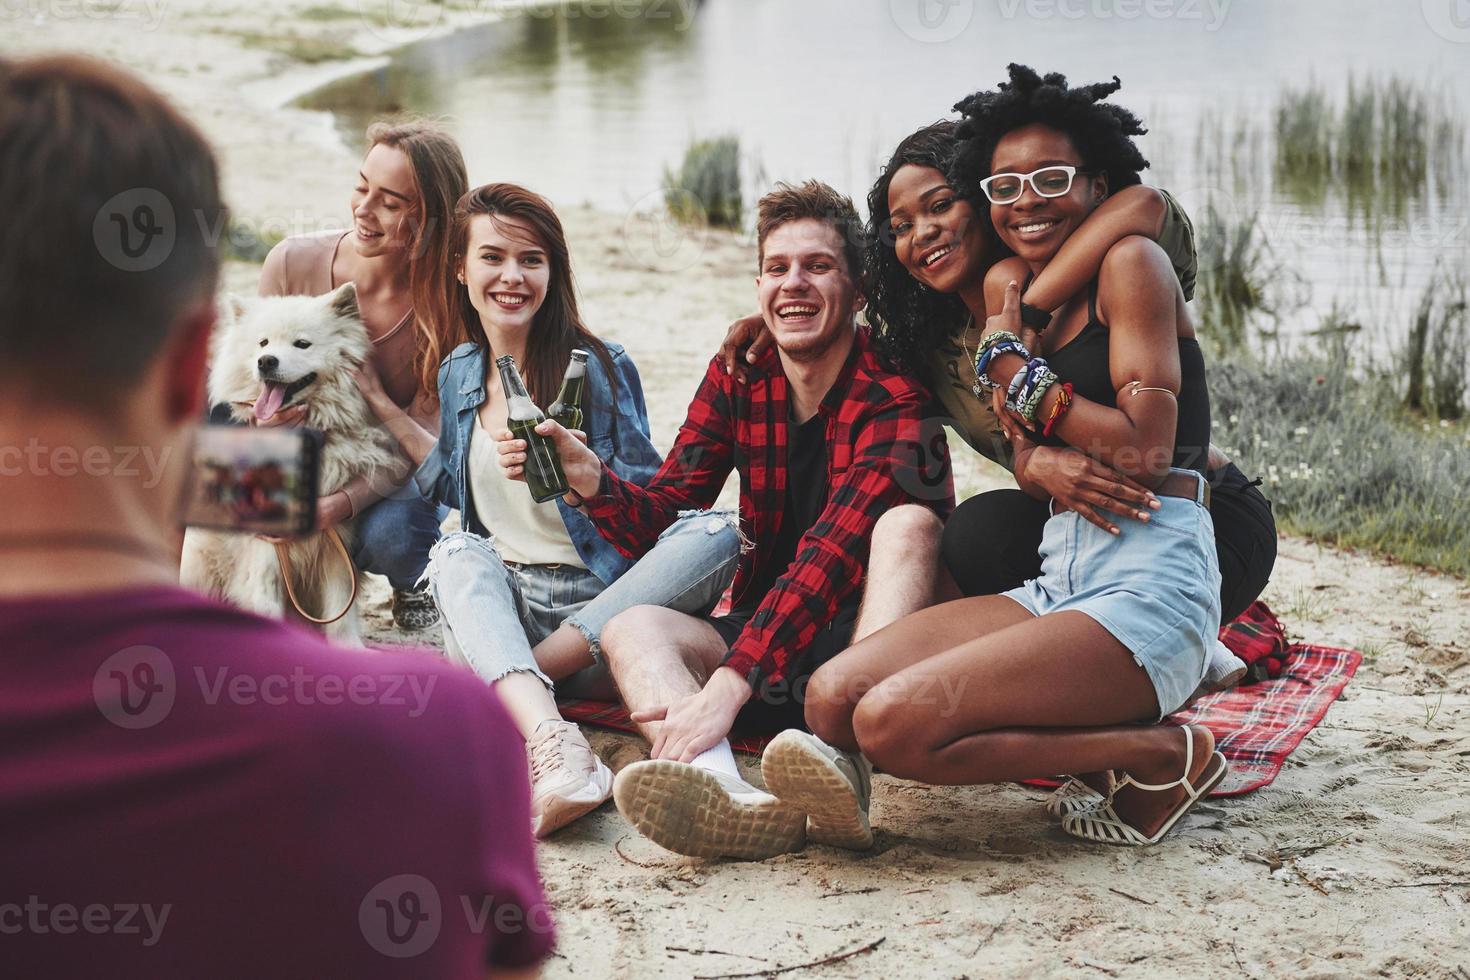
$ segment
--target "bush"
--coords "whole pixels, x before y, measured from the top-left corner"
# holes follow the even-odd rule
[[[664,176],[664,203],[672,215],[681,222],[736,229],[740,228],[742,209],[738,138],[732,135],[709,140],[696,141],[686,151],[677,174],[666,168]]]

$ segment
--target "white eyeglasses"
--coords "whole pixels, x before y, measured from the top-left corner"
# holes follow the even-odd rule
[[[1080,173],[1092,173],[1089,169],[1068,165],[1054,165],[1038,169],[1028,174],[1012,173],[994,174],[980,181],[980,187],[992,204],[1012,204],[1021,197],[1025,185],[1029,183],[1037,195],[1047,199],[1063,196],[1071,190],[1075,176]]]

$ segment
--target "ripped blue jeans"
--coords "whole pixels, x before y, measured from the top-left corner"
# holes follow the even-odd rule
[[[571,565],[530,565],[504,562],[491,538],[465,532],[447,534],[433,547],[425,576],[442,617],[446,653],[466,664],[490,684],[517,670],[534,674],[551,690],[554,685],[533,659],[532,647],[567,622],[584,635],[591,651],[591,664],[561,682],[562,694],[585,697],[606,686],[607,670],[601,655],[600,634],[612,617],[636,605],[655,605],[695,615],[708,614],[733,579],[743,545],[734,513],[708,511],[685,513],[661,535],[653,549],[611,585],[605,585],[587,569]]]

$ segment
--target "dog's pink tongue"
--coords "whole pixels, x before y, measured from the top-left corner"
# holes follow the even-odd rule
[[[279,382],[263,382],[262,390],[254,405],[254,416],[259,421],[269,421],[280,409],[285,398],[286,386]]]

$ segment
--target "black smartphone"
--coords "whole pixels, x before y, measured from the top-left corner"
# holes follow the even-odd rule
[[[234,425],[205,425],[198,427],[192,450],[193,471],[188,489],[184,521],[187,526],[288,537],[304,536],[315,529],[322,433],[313,429],[292,427],[258,428]]]

